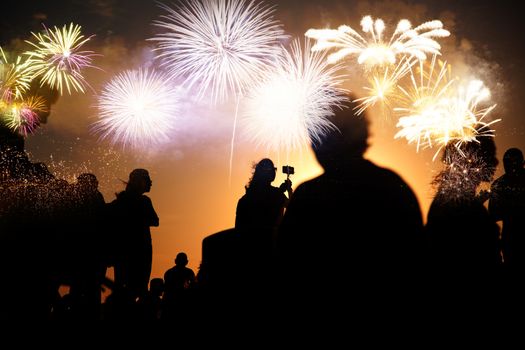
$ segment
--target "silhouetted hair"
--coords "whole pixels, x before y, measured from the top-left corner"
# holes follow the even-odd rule
[[[98,185],[98,181],[95,175],[91,173],[83,173],[79,175],[78,174],[77,181],[78,183],[85,186],[92,187],[97,187]]]
[[[503,160],[504,168],[506,173],[514,173],[519,170],[523,168],[524,164],[524,158],[523,154],[521,150],[517,148],[510,148],[504,153]]]
[[[444,147],[441,159],[446,168],[438,174],[434,179],[432,184],[445,190],[458,191],[462,191],[467,183],[473,186],[477,186],[481,182],[487,182],[492,180],[498,161],[496,157],[496,146],[493,137],[480,137],[474,141],[466,142],[459,144],[454,140],[450,142]]]
[[[509,148],[504,154],[504,158],[503,156],[504,161],[507,159],[515,159],[522,162],[524,161],[524,157],[522,152],[520,149],[516,148]]]
[[[178,253],[175,259],[175,264],[178,265],[184,266],[188,263],[188,259],[186,253],[182,252]]]
[[[140,187],[140,184],[142,180],[146,179],[150,179],[148,171],[145,169],[137,168],[132,171],[129,175],[129,179],[127,183],[126,184],[126,190],[135,190]]]
[[[263,184],[268,182],[272,182],[275,178],[275,173],[276,169],[272,160],[268,158],[264,158],[254,165],[252,176],[247,186],[246,187],[247,189],[262,183]]]
[[[164,289],[164,282],[163,278],[154,278],[150,280],[150,291],[154,292],[156,294],[161,294],[161,293]]]

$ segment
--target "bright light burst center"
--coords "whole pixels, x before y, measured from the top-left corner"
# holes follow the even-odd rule
[[[119,75],[106,85],[99,99],[98,106],[100,119],[96,122],[94,127],[95,131],[101,134],[102,138],[110,138],[113,143],[119,143],[139,148],[150,146],[168,141],[177,119],[179,111],[179,97],[176,87],[172,86],[164,75],[145,69],[128,71]]]

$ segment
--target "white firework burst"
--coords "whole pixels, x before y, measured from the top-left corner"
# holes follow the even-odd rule
[[[439,62],[439,70],[435,58],[427,65],[420,64],[418,75],[412,71],[410,75],[411,85],[407,88],[400,88],[404,95],[404,104],[394,110],[402,115],[396,125],[402,129],[396,133],[395,138],[405,137],[409,143],[416,143],[418,151],[420,146],[428,149],[434,145],[439,146],[434,156],[434,160],[441,148],[452,141],[459,149],[463,143],[476,141],[477,137],[494,137],[494,131],[490,127],[501,119],[487,121],[487,117],[496,106],[495,104],[485,107],[480,107],[490,99],[490,90],[479,80],[471,80],[465,85],[457,78],[452,78],[450,74],[450,66],[443,62]]]
[[[289,151],[303,147],[311,142],[320,142],[321,137],[329,130],[334,127],[328,118],[334,114],[333,109],[338,107],[346,99],[345,90],[341,88],[343,77],[336,74],[340,66],[336,65],[329,66],[324,53],[310,51],[310,44],[308,40],[303,51],[299,40],[294,40],[290,52],[283,48],[277,63],[260,83],[252,89],[243,101],[242,120],[245,132],[258,146],[265,145],[268,149],[277,151],[282,150]]]
[[[318,41],[311,49],[315,51],[322,50],[339,49],[327,57],[329,63],[334,63],[349,55],[358,54],[358,63],[373,66],[395,64],[397,55],[414,56],[421,60],[426,59],[426,54],[440,54],[441,45],[433,38],[449,37],[450,32],[444,29],[441,21],[437,20],[428,21],[414,28],[406,18],[399,21],[394,32],[388,41],[384,39],[385,22],[381,19],[373,20],[371,16],[364,16],[361,21],[362,32],[369,34],[367,40],[349,25],[343,25],[336,29],[309,29],[305,35]]]
[[[170,84],[166,76],[153,70],[140,69],[126,71],[116,76],[104,87],[97,104],[99,120],[94,123],[93,130],[100,135],[102,139],[109,138],[114,144],[118,143],[136,148],[147,147],[168,141],[171,132],[175,126],[179,110],[179,95],[176,88]]]
[[[213,103],[225,101],[230,93],[241,95],[263,75],[265,66],[269,64],[279,52],[278,42],[286,38],[280,24],[272,18],[273,9],[254,1],[236,0],[196,0],[181,5],[174,9],[164,5],[159,5],[168,13],[153,23],[166,31],[150,39],[158,42],[157,50],[162,52],[157,56],[162,58],[172,78],[184,78],[183,85],[190,87],[195,86],[199,89],[197,96],[201,98],[208,93]]]

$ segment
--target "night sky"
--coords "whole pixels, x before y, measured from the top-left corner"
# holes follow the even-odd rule
[[[185,104],[171,140],[166,146],[136,150],[126,149],[99,139],[90,128],[97,117],[95,102],[102,87],[115,75],[125,70],[157,65],[152,41],[146,41],[160,30],[151,23],[164,13],[156,1],[108,0],[36,1],[19,0],[11,3],[0,13],[0,44],[5,51],[20,53],[29,48],[22,41],[43,28],[75,23],[81,25],[84,36],[94,35],[85,47],[100,55],[94,58],[96,68],[86,69],[85,76],[91,87],[84,93],[64,93],[52,107],[48,121],[26,139],[26,150],[34,162],[45,162],[56,176],[73,182],[80,172],[90,171],[97,175],[106,202],[113,200],[132,169],[141,167],[150,170],[154,186],[149,194],[160,217],[160,227],[152,229],[154,260],[152,277],[161,277],[179,251],[188,253],[190,267],[197,271],[201,256],[201,241],[206,235],[234,226],[236,204],[250,176],[252,163],[268,156],[280,167],[287,164],[295,166],[296,174],[291,177],[295,187],[303,181],[319,174],[321,170],[308,148],[289,154],[279,154],[256,148],[249,140],[240,136],[235,144],[231,182],[229,176],[230,139],[232,131],[233,109],[231,102],[215,106]],[[294,1],[266,1],[270,5],[276,5],[274,15],[290,38],[301,37],[308,28],[337,27],[343,23],[359,29],[359,20],[366,15],[384,19],[389,29],[403,17],[416,24],[435,19],[441,20],[452,35],[440,40],[442,54],[460,73],[476,77],[484,82],[492,92],[492,102],[497,104],[492,116],[503,120],[494,125],[500,167],[495,176],[502,175],[501,156],[508,147],[525,148],[525,125],[522,120],[525,101],[523,57],[525,46],[521,16],[511,1],[360,1],[298,0]],[[395,122],[373,108],[368,113],[372,123],[371,146],[365,156],[380,164],[395,170],[410,184],[418,196],[425,216],[433,194],[430,182],[441,166],[438,160],[432,161],[435,149],[418,151],[403,139],[393,139],[396,132]],[[346,87],[358,93],[362,85],[350,78]],[[279,173],[273,185],[278,186],[285,176]],[[178,2],[162,2],[170,6]]]

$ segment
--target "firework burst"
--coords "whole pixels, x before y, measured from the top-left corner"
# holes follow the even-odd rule
[[[168,77],[151,70],[142,69],[125,71],[114,78],[104,87],[97,104],[100,119],[94,123],[94,131],[100,134],[102,139],[109,138],[114,144],[119,143],[138,148],[162,143],[169,140],[170,132],[174,128],[179,110],[179,95],[177,91],[168,81]]]
[[[368,77],[370,85],[363,88],[367,92],[367,96],[355,100],[353,101],[358,103],[357,107],[357,115],[359,115],[368,108],[373,106],[377,103],[380,103],[383,108],[390,107],[393,101],[400,99],[398,88],[398,81],[407,74],[415,63],[416,62],[405,55],[396,66],[387,66],[382,69],[375,69]]]
[[[200,0],[189,2],[175,9],[163,5],[159,5],[168,13],[160,20],[153,23],[166,31],[151,39],[158,42],[158,50],[162,51],[158,57],[163,58],[171,77],[184,79],[183,85],[198,87],[198,97],[201,98],[208,92],[213,103],[224,101],[230,92],[242,94],[259,79],[264,72],[264,68],[279,54],[278,42],[286,38],[280,24],[272,18],[273,9],[253,1],[237,0]]]
[[[474,196],[477,188],[481,183],[492,181],[496,168],[498,162],[496,156],[496,147],[493,138],[485,138],[471,142],[458,145],[453,142],[446,145],[443,149],[442,161],[444,165],[444,169],[433,179],[432,184],[437,189],[440,195],[445,196],[450,200],[466,198],[464,196]]]
[[[68,29],[66,24],[61,29],[56,27],[52,30],[46,29],[45,33],[31,34],[36,38],[37,42],[25,41],[34,47],[34,50],[26,52],[32,70],[35,77],[39,77],[42,84],[48,83],[51,88],[56,88],[62,95],[64,84],[69,94],[71,94],[71,90],[84,92],[85,86],[89,86],[82,74],[82,70],[87,67],[93,67],[92,60],[95,55],[92,51],[80,51],[80,48],[91,39],[91,36],[86,38],[81,34],[81,26],[71,23]]]
[[[0,48],[0,100],[4,103],[10,103],[15,98],[19,99],[22,98],[22,94],[29,89],[29,86],[32,79],[32,71],[27,61],[23,61],[19,55],[15,62],[10,63],[1,47]]]
[[[346,98],[343,90],[340,86],[342,82],[342,77],[335,74],[340,67],[336,65],[328,66],[325,55],[311,51],[308,40],[303,51],[299,40],[294,40],[290,52],[283,48],[277,64],[262,81],[259,85],[253,88],[243,102],[243,115],[242,119],[246,134],[259,146],[264,145],[269,149],[277,151],[283,149],[288,152],[294,149],[298,149],[312,142],[320,142],[320,137],[330,129],[334,127],[328,119],[333,113],[333,109],[340,105]]]
[[[358,55],[358,63],[369,67],[395,64],[397,55],[413,56],[421,60],[426,59],[426,54],[439,54],[441,48],[438,42],[433,38],[449,37],[450,32],[444,29],[441,21],[437,20],[428,21],[414,28],[408,20],[404,19],[399,21],[394,32],[388,41],[384,40],[385,22],[381,19],[373,20],[371,16],[364,16],[361,21],[362,31],[368,34],[368,41],[355,30],[349,26],[343,25],[336,30],[332,29],[309,29],[305,35],[318,41],[311,49],[315,51],[320,50],[339,49],[334,53],[330,54],[327,59],[330,63],[334,63],[349,55]]]
[[[494,136],[494,131],[490,127],[501,119],[497,119],[489,122],[485,121],[486,117],[496,106],[495,104],[488,107],[480,107],[480,104],[490,98],[490,92],[480,80],[472,80],[467,83],[466,87],[460,83],[459,79],[451,77],[450,66],[446,62],[436,61],[435,56],[426,66],[421,63],[418,72],[411,71],[410,78],[411,84],[409,88],[399,87],[404,96],[404,106],[393,109],[402,115],[396,125],[402,129],[395,135],[395,138],[405,137],[409,143],[416,143],[417,147],[430,148],[435,144],[440,145],[434,156],[434,160],[441,148],[450,142],[454,142],[459,150],[462,143],[475,141],[477,137],[488,136]]]
[[[6,125],[13,130],[24,136],[26,136],[34,131],[38,126],[40,122],[39,113],[46,112],[48,111],[45,99],[40,96],[31,96],[20,101],[12,102],[4,108],[3,118],[6,120]]]

